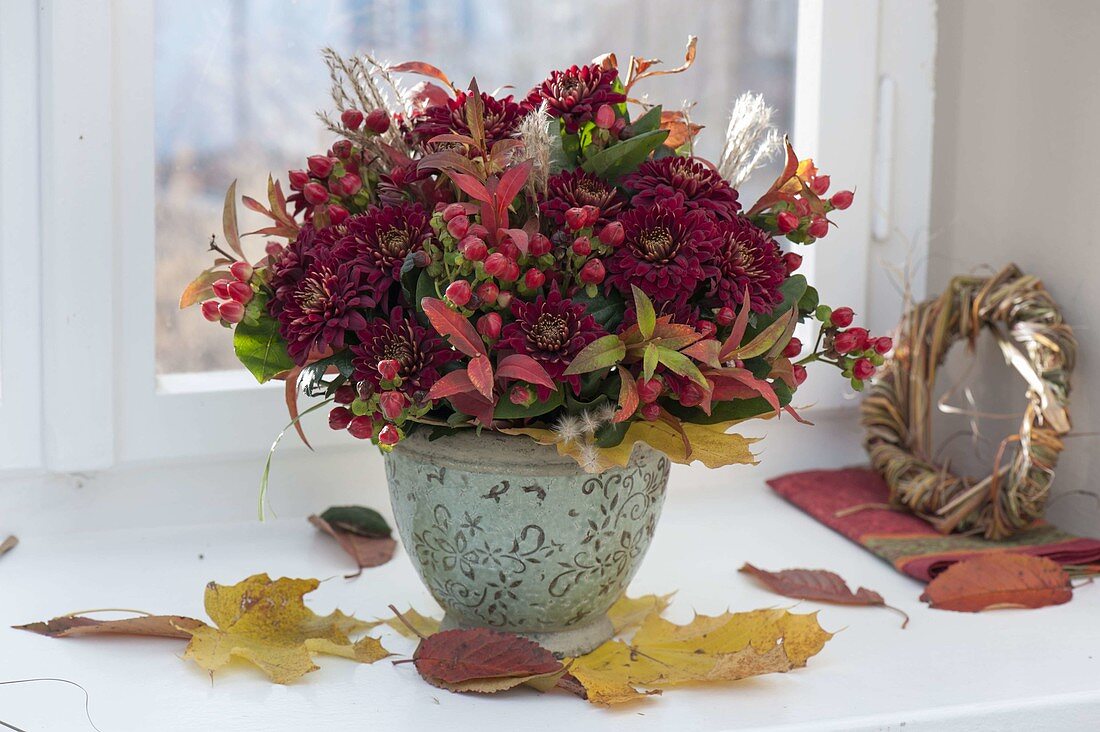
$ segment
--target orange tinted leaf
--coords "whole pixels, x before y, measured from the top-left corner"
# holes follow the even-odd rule
[[[491,400],[493,396],[493,369],[488,357],[483,355],[478,355],[471,359],[468,365],[467,370],[470,380],[479,393],[487,399]]]
[[[467,356],[473,357],[486,354],[484,343],[474,327],[465,317],[448,307],[443,301],[433,298],[424,298],[421,303],[422,308],[429,319],[434,329],[441,335],[448,338],[452,346]]]
[[[189,631],[204,625],[200,620],[182,616],[162,616],[149,615],[113,620],[98,620],[82,616],[63,616],[44,622],[38,622],[13,627],[49,637],[64,637],[90,635],[121,635],[144,636],[190,639],[192,635]]]
[[[366,536],[334,526],[317,515],[311,515],[308,520],[317,528],[332,537],[356,562],[358,571],[344,577],[349,578],[358,576],[364,568],[370,568],[385,564],[393,557],[396,547],[396,542],[393,538],[378,536]]]
[[[226,270],[212,268],[203,271],[187,286],[181,295],[178,308],[185,309],[205,300],[213,297],[212,284],[219,279],[230,275]]]
[[[431,64],[419,61],[410,61],[387,67],[389,71],[401,73],[413,73],[433,78],[443,83],[453,91],[457,92],[455,87],[443,71]]]
[[[880,594],[861,586],[853,593],[844,579],[831,571],[820,569],[791,569],[772,572],[762,570],[746,562],[738,571],[751,575],[778,594],[793,598],[848,605],[883,606],[894,610],[905,616],[903,628],[908,624],[908,617],[904,612],[888,606]]]
[[[227,242],[231,248],[241,259],[245,259],[241,243],[237,220],[235,201],[236,179],[231,184],[226,193],[223,209],[223,231]]]
[[[673,150],[677,149],[692,139],[703,129],[703,125],[691,123],[682,111],[661,111],[660,129],[668,130],[669,134],[664,141],[663,145]]]
[[[635,381],[631,373],[624,368],[619,368],[618,372],[620,379],[620,390],[618,400],[618,409],[612,419],[612,423],[619,423],[631,417],[637,409],[639,404],[639,395]]]
[[[1065,603],[1072,599],[1072,590],[1069,576],[1059,564],[1045,557],[1000,552],[982,555],[953,564],[929,583],[921,598],[934,608],[966,612],[976,612],[997,608],[1035,608]]]

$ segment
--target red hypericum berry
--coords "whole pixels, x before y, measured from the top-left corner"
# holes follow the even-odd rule
[[[328,207],[328,213],[330,221],[333,225],[338,225],[346,221],[349,216],[347,209],[342,206],[333,204]]]
[[[488,254],[487,244],[479,237],[468,235],[461,241],[459,246],[463,256],[470,261],[483,261]]]
[[[354,437],[358,439],[370,439],[373,435],[373,423],[370,417],[365,415],[361,415],[353,418],[347,426],[349,433]]]
[[[481,301],[487,304],[493,304],[497,299],[499,292],[499,288],[495,283],[487,281],[479,285],[476,289],[476,294]]]
[[[637,385],[640,401],[647,404],[654,402],[659,397],[663,390],[663,386],[662,382],[654,378],[655,379],[640,380]]]
[[[717,327],[713,322],[704,320],[699,322],[696,327],[698,332],[705,338],[711,338],[717,333]]]
[[[346,407],[340,406],[332,409],[329,414],[329,425],[331,429],[338,430],[346,429],[354,418],[352,411]]]
[[[722,307],[717,312],[715,316],[716,322],[721,326],[729,326],[736,320],[736,312],[731,307]]]
[[[398,377],[400,370],[400,363],[394,359],[385,359],[378,362],[377,369],[382,378],[388,381],[392,381]]]
[[[357,394],[356,388],[350,384],[346,384],[337,388],[334,394],[334,401],[338,404],[344,405],[352,403],[355,399]]]
[[[222,319],[229,323],[234,324],[239,323],[243,318],[245,310],[244,305],[238,302],[232,300],[219,304],[219,312]]]
[[[251,278],[254,271],[253,267],[247,262],[240,261],[232,264],[230,268],[231,273],[239,282],[248,282]]]
[[[364,116],[362,112],[356,109],[347,109],[341,113],[341,121],[343,126],[351,130],[356,130],[360,127],[364,120]]]
[[[538,257],[549,253],[552,249],[552,243],[550,239],[541,233],[536,233],[529,239],[528,252],[531,256]]]
[[[839,210],[843,210],[848,208],[852,204],[854,196],[854,192],[847,190],[843,190],[834,194],[829,200],[833,207]]]
[[[398,430],[393,424],[386,424],[380,431],[378,437],[379,443],[386,446],[392,446],[399,442],[401,438],[400,432]]]
[[[217,322],[221,320],[221,317],[217,300],[208,300],[202,303],[201,310],[204,318],[212,322]]]
[[[228,284],[229,294],[231,299],[242,304],[246,304],[252,300],[254,294],[250,285],[246,282],[234,281]]]
[[[582,206],[582,209],[585,215],[585,226],[590,227],[595,225],[599,220],[601,213],[600,209],[598,207],[591,205]]]
[[[483,315],[476,321],[476,328],[479,334],[483,336],[489,341],[494,342],[499,338],[502,326],[502,318],[500,314],[495,312],[491,312]]]
[[[700,386],[692,382],[688,382],[680,391],[679,400],[682,406],[691,407],[699,405],[703,401],[704,393]]]
[[[615,122],[616,116],[613,108],[607,104],[603,104],[597,109],[594,120],[596,127],[607,130],[611,128]]]
[[[546,279],[546,277],[544,273],[534,268],[530,268],[524,275],[524,283],[527,288],[533,290],[537,289],[543,285]]]
[[[799,217],[790,211],[781,211],[777,217],[777,227],[780,232],[785,234],[798,228],[800,223]]]
[[[442,217],[445,222],[448,222],[456,217],[466,215],[466,208],[461,203],[453,203],[444,207],[442,214]]]
[[[807,233],[814,238],[822,238],[826,236],[829,229],[827,220],[822,217],[817,217],[812,220],[808,228]]]
[[[599,238],[602,243],[608,246],[615,247],[622,243],[624,236],[624,230],[622,224],[617,221],[607,223],[599,233]]]
[[[639,412],[643,419],[650,421],[654,421],[658,419],[660,415],[660,406],[655,403],[646,403],[640,407]]]
[[[584,264],[579,273],[580,280],[586,284],[598,284],[602,283],[606,275],[606,270],[604,265],[600,259],[593,258]]]
[[[802,350],[802,343],[797,337],[793,337],[789,342],[782,352],[782,355],[787,358],[793,358],[799,355]]]
[[[519,279],[520,275],[520,268],[517,262],[513,259],[509,259],[507,262],[506,268],[500,277],[500,279],[506,282],[513,282]]]
[[[799,198],[794,201],[795,212],[799,218],[804,218],[809,216],[811,212],[810,204],[805,198]]]
[[[627,124],[625,119],[620,117],[616,119],[611,128],[611,132],[614,136],[622,138],[623,131]]]
[[[591,243],[588,237],[584,236],[580,236],[575,239],[572,245],[572,251],[579,256],[588,256],[592,250]]]
[[[790,274],[800,268],[803,260],[802,256],[793,252],[788,252],[783,255],[783,261],[787,274]]]
[[[313,205],[318,205],[327,201],[329,197],[329,192],[324,186],[316,182],[311,182],[303,187],[303,194],[307,202]]]
[[[332,153],[338,158],[342,160],[346,160],[350,157],[352,150],[352,145],[350,141],[346,140],[340,140],[332,145]]]
[[[854,316],[854,311],[849,307],[841,307],[832,311],[830,318],[830,322],[834,325],[841,328],[846,328],[853,322]]]
[[[484,264],[486,273],[494,277],[500,277],[508,268],[508,258],[503,254],[499,252],[493,252],[488,255]]]
[[[843,331],[839,332],[834,336],[833,345],[834,350],[841,355],[860,350],[861,335],[853,330],[847,331]]]
[[[230,296],[228,287],[231,281],[231,280],[225,278],[215,281],[212,285],[212,290],[216,296],[222,299],[230,299]]]
[[[582,229],[586,225],[587,215],[582,208],[575,207],[568,209],[565,213],[565,220],[567,225],[570,230],[575,231]]]
[[[854,333],[858,338],[857,350],[862,351],[869,349],[874,345],[867,329],[859,327],[852,327],[846,332]]]
[[[488,229],[480,223],[472,223],[467,234],[475,236],[483,239],[487,239],[489,235]]]
[[[470,301],[472,294],[472,289],[470,283],[465,280],[456,280],[446,287],[445,295],[451,302],[460,307],[464,306]]]
[[[384,417],[389,420],[396,420],[401,414],[407,402],[405,395],[397,391],[388,391],[382,393],[379,397],[379,403],[380,409]]]
[[[464,215],[451,218],[447,223],[447,230],[455,239],[463,239],[468,233],[470,225],[469,218]]]
[[[353,196],[361,190],[362,186],[362,179],[357,175],[349,173],[340,179],[340,189],[344,196]]]
[[[510,389],[509,396],[509,400],[514,404],[521,406],[527,405],[531,400],[533,395],[529,387],[521,384],[516,384]]]
[[[807,372],[805,367],[796,363],[793,367],[793,375],[796,386],[800,385],[807,379]]]
[[[819,197],[824,195],[828,190],[830,183],[830,177],[827,175],[816,175],[809,185],[812,192]]]
[[[330,157],[323,155],[314,155],[307,158],[307,165],[311,173],[315,176],[323,179],[328,177],[331,173],[334,167],[334,162]]]
[[[292,170],[287,174],[291,190],[301,190],[304,186],[310,182],[310,176],[305,170]]]
[[[390,118],[386,111],[381,109],[375,109],[366,116],[365,121],[367,129],[377,134],[383,134],[390,128]]]
[[[865,380],[871,377],[875,371],[875,366],[868,358],[859,358],[854,362],[852,369],[852,373],[855,378],[861,380]]]
[[[513,299],[513,293],[509,291],[501,291],[497,298],[497,304],[501,309],[508,309]]]
[[[875,340],[873,346],[875,351],[880,355],[884,355],[890,351],[893,346],[892,339],[889,337],[880,337]]]

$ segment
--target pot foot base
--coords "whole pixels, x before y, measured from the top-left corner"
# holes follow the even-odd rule
[[[559,658],[574,657],[588,653],[612,638],[615,630],[605,613],[593,621],[557,631],[533,632],[508,631],[532,640],[553,653]],[[477,627],[476,624],[465,623],[453,617],[450,613],[446,613],[441,623],[441,630],[460,628]]]

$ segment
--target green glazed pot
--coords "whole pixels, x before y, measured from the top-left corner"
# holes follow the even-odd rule
[[[484,431],[479,436],[471,430],[429,441],[426,430],[417,430],[385,456],[386,470],[395,520],[404,546],[423,582],[446,611],[443,628],[485,626],[528,636],[558,654],[572,656],[591,650],[613,635],[606,611],[622,596],[649,546],[662,507],[669,474],[668,457],[639,443],[626,467],[588,475],[571,459],[528,438]]]

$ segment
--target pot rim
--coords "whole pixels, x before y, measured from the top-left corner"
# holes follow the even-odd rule
[[[577,475],[586,474],[573,458],[559,454],[553,446],[540,444],[525,435],[510,435],[491,430],[464,429],[429,441],[430,429],[418,428],[395,446],[391,454],[419,462],[476,473],[507,473],[517,475]]]

